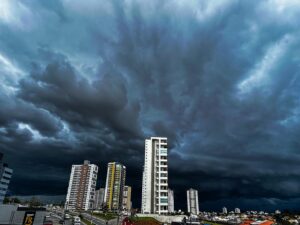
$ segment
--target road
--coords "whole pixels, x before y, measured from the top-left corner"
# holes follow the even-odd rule
[[[97,225],[107,225],[105,224],[112,225],[117,225],[117,219],[114,219],[107,222],[109,223],[106,223],[106,221],[95,216],[92,216],[93,219],[92,220],[93,223]],[[91,215],[87,213],[82,213],[81,215],[86,219],[90,221],[91,219]],[[121,223],[121,221],[120,223],[121,219],[120,217],[119,224]]]
[[[53,223],[53,225],[62,225],[58,222],[64,219],[63,218],[63,217],[57,214],[52,212],[52,213],[49,214],[50,218],[50,219]],[[64,225],[73,225],[72,219],[65,219],[64,221]]]
[[[53,223],[53,225],[62,225],[58,222],[62,220],[63,220],[63,212],[57,211],[53,211],[48,213],[49,218]],[[107,223],[105,220],[95,216],[92,216],[92,220],[93,224],[98,225],[117,225],[118,220],[117,218],[109,221]],[[88,213],[82,213],[80,214],[84,217],[83,218],[89,221],[91,220],[91,215]],[[64,225],[73,225],[73,220],[71,219],[64,220]],[[121,224],[122,218],[121,216],[119,219],[119,225]],[[82,225],[86,225],[82,222],[81,223]]]

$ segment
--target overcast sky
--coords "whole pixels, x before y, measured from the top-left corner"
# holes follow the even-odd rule
[[[0,150],[14,172],[10,188],[11,195],[66,195],[71,164],[82,163],[86,158],[100,167],[99,186],[105,187],[106,166],[109,161],[118,161],[127,166],[127,184],[133,186],[133,207],[140,207],[144,148],[144,139],[151,136],[167,136],[169,144],[169,186],[175,191],[175,208],[186,209],[186,189],[191,187],[199,190],[200,209],[221,209],[222,206],[257,209],[300,208],[300,33],[300,0],[241,1],[229,0],[168,0],[164,1],[114,0],[109,1],[93,0],[55,0],[49,1],[31,0],[0,0]]]

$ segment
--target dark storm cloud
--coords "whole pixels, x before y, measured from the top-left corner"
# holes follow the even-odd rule
[[[77,127],[86,126],[86,128],[91,127],[97,128],[101,124],[106,125],[107,129],[117,130],[116,134],[123,132],[131,136],[135,136],[140,133],[138,121],[140,107],[138,103],[129,103],[127,97],[127,92],[124,79],[113,71],[109,74],[102,74],[100,79],[90,82],[84,78],[79,78],[68,62],[64,61],[56,61],[46,66],[44,71],[39,74],[39,71],[33,71],[32,79],[25,79],[20,82],[20,90],[19,97],[51,112],[57,115],[65,121],[71,126]]]
[[[143,139],[151,135],[168,137],[170,149],[170,185],[175,191],[176,207],[185,208],[185,190],[190,187],[198,188],[203,208],[221,207],[225,203],[232,207],[238,201],[245,207],[254,207],[261,201],[267,208],[288,207],[294,208],[300,193],[299,168],[300,129],[299,66],[299,28],[300,6],[296,1],[187,1],[157,1],[147,2],[139,1],[83,2],[66,0],[43,3],[37,1],[18,3],[11,1],[3,4],[7,11],[6,17],[0,16],[0,70],[2,74],[0,90],[0,146],[15,171],[11,189],[15,195],[42,194],[46,195],[65,194],[71,164],[87,159],[100,165],[100,185],[104,186],[105,166],[108,161],[121,161],[128,167],[128,184],[134,185],[134,205],[139,208],[143,157]],[[32,187],[20,188],[25,179],[32,180]],[[56,183],[54,188],[43,184],[47,181]]]

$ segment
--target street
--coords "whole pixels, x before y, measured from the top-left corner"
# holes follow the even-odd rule
[[[92,220],[94,224],[99,225],[106,225],[106,223],[106,221],[95,216],[92,216],[93,219]],[[91,214],[85,213],[80,214],[85,218],[85,219],[90,221],[91,219]],[[109,225],[117,225],[117,219],[115,219],[108,221],[107,225],[108,224]],[[119,220],[119,225],[121,222],[121,217]]]
[[[81,213],[82,217],[86,220],[91,221],[91,217],[92,219],[92,223],[96,225],[117,225],[118,221],[118,219],[113,219],[107,222],[106,221],[106,220],[100,218],[94,215],[92,216],[88,213]],[[48,213],[49,219],[50,220],[53,222],[53,225],[62,225],[58,222],[62,220],[63,220],[63,213],[59,211],[53,211]],[[65,219],[64,221],[64,225],[71,225],[73,224],[73,220],[72,218],[70,219]],[[121,216],[119,219],[119,224],[121,224],[122,218]],[[85,225],[85,224],[82,220],[80,224]]]
[[[63,218],[63,217],[53,212],[51,212],[50,214],[49,212],[50,219],[53,223],[53,225],[62,225],[58,222],[64,219]],[[73,224],[72,219],[65,219],[64,221],[64,225],[71,225]]]

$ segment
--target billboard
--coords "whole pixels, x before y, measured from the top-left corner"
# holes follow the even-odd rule
[[[34,221],[35,215],[36,212],[32,211],[33,212],[25,212],[23,221],[23,225],[33,225]]]

